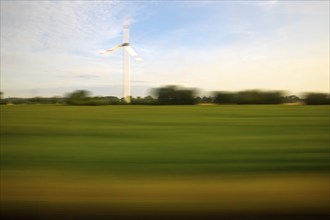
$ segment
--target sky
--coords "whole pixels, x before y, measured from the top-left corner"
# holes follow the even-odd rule
[[[123,52],[119,50],[107,55],[97,54],[122,42],[122,29],[125,19],[130,19],[130,44],[144,61],[140,62],[131,59],[131,93],[133,97],[150,95],[152,88],[168,85],[178,85],[190,88],[196,88],[203,94],[214,91],[237,91],[253,89],[285,91],[288,95],[309,92],[329,92],[329,1],[284,1],[134,1],[1,1],[1,89],[5,97],[61,96],[79,89],[88,90],[94,95],[123,97]]]

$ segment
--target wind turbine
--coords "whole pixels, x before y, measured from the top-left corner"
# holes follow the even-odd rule
[[[124,23],[123,30],[123,40],[122,44],[117,45],[110,49],[100,52],[98,53],[103,54],[107,54],[112,52],[117,49],[122,47],[124,49],[123,52],[123,72],[124,78],[123,76],[124,90],[124,98],[127,104],[131,102],[130,91],[130,56],[134,57],[137,61],[142,61],[142,60],[138,55],[132,48],[130,45],[129,40],[129,22],[127,19]]]

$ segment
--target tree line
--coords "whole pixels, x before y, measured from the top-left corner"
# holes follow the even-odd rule
[[[91,93],[85,90],[78,90],[68,94],[64,97],[51,97],[49,98],[45,97],[23,98],[3,98],[3,93],[1,93],[1,99],[0,104],[56,104],[79,105],[88,105],[92,106],[103,105],[125,105],[129,104],[134,105],[181,105],[208,104],[271,104],[294,103],[302,103],[310,105],[330,105],[330,98],[329,94],[323,93],[307,93],[301,98],[295,95],[285,96],[283,92],[279,91],[272,91],[250,90],[236,92],[220,91],[214,92],[209,96],[197,96],[197,90],[178,86],[165,86],[158,88],[152,90],[152,97],[151,95],[144,97],[131,97],[131,103],[126,103],[124,98],[119,98],[115,96],[91,96]]]

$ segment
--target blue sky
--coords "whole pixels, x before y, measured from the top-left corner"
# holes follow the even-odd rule
[[[329,1],[153,1],[1,1],[1,90],[8,96],[30,97],[35,96],[60,96],[77,89],[89,90],[95,95],[109,95],[122,96],[122,52],[118,50],[111,54],[101,56],[96,52],[109,48],[121,42],[123,21],[129,17],[131,21],[131,43],[136,52],[143,58],[143,62],[131,61],[131,88],[133,97],[149,95],[150,89],[164,85],[180,85],[193,88],[199,88],[201,92],[225,90],[234,91],[252,89],[283,90],[290,94],[298,94],[309,91],[322,92],[329,92]]]

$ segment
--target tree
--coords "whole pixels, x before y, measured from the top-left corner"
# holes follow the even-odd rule
[[[305,99],[306,104],[311,105],[329,105],[330,103],[330,98],[329,94],[323,93],[307,93]]]
[[[220,104],[232,104],[236,103],[236,94],[231,92],[226,92],[220,91],[222,92],[215,92],[215,95],[214,102]]]
[[[0,105],[7,104],[7,100],[3,99],[3,97],[4,93],[0,91]]]
[[[77,90],[68,95],[67,98],[66,103],[70,105],[85,105],[87,103],[89,94],[91,94],[88,91],[84,90]]]
[[[282,93],[278,91],[273,91],[265,92],[257,90],[249,90],[247,91],[238,92],[237,95],[237,104],[280,104],[282,101]]]
[[[155,89],[154,93],[156,94],[157,98],[157,104],[166,105],[190,105],[195,104],[195,98],[194,100],[195,90],[190,89],[186,89],[175,86],[165,86],[167,87],[163,87],[156,89]]]
[[[108,101],[105,99],[107,98],[99,97],[89,97],[90,93],[88,91],[84,90],[79,90],[72,93],[67,96],[66,103],[70,105],[104,105],[108,104]]]
[[[156,99],[155,99],[151,96],[148,96],[144,97],[143,101],[144,99],[144,104],[155,104],[156,103]]]
[[[132,97],[131,102],[131,104],[140,105],[148,105],[155,104],[156,100],[152,97],[151,96],[147,96],[143,98],[139,96],[135,98]]]
[[[298,96],[294,95],[292,95],[288,96],[282,97],[282,103],[296,103],[301,102],[301,100]]]
[[[117,105],[121,103],[121,101],[118,97],[112,96],[107,96],[105,97],[108,102],[108,104]]]

